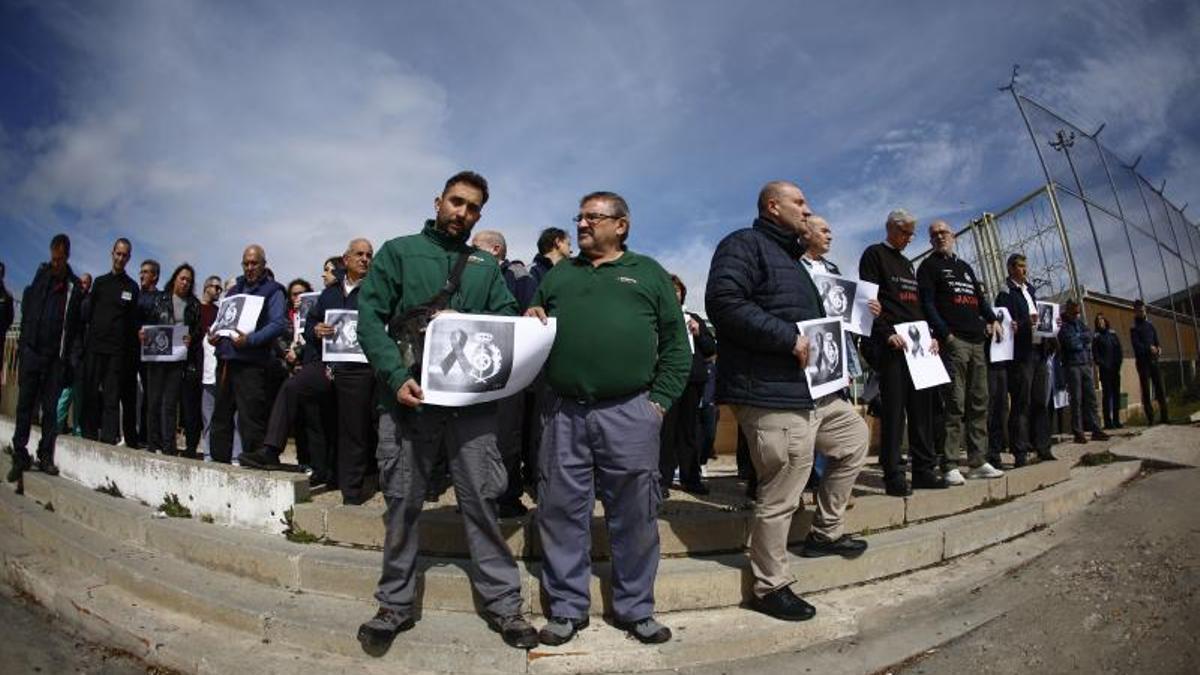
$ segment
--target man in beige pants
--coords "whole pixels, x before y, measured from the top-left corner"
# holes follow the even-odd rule
[[[765,185],[758,198],[758,217],[751,227],[731,233],[719,245],[712,259],[705,304],[719,335],[717,401],[731,405],[748,442],[759,483],[750,543],[751,567],[755,577],[752,607],[781,620],[798,621],[813,618],[816,609],[790,591],[794,580],[787,563],[787,536],[812,466],[814,449],[829,460],[818,494],[815,518],[801,554],[807,557],[830,555],[856,557],[866,551],[866,542],[843,533],[843,517],[853,486],[867,454],[868,432],[865,423],[840,392],[813,399],[803,371],[809,360],[809,342],[798,330],[796,323],[825,316],[820,295],[801,259],[812,213],[800,189],[790,182],[778,181]]]

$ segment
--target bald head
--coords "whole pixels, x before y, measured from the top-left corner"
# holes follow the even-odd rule
[[[242,259],[243,275],[248,283],[257,283],[265,274],[267,262],[264,249],[260,245],[252,244],[245,248]]]
[[[499,232],[494,230],[481,230],[474,233],[472,241],[472,245],[490,253],[501,261],[506,260],[507,246],[504,236]]]
[[[802,191],[797,185],[789,181],[771,181],[763,186],[758,196],[758,213],[760,218],[774,223],[799,238],[807,237],[808,219],[812,216],[812,212]]]

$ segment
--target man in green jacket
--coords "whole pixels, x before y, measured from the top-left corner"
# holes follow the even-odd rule
[[[630,213],[624,199],[612,192],[595,192],[582,198],[577,222],[580,256],[555,266],[543,279],[527,316],[557,317],[557,334],[544,372],[551,392],[539,454],[540,474],[538,520],[543,551],[542,586],[550,601],[549,621],[538,636],[544,644],[563,644],[589,623],[590,525],[596,493],[603,502],[612,551],[612,603],[617,625],[645,644],[669,641],[672,632],[654,619],[654,585],[659,557],[657,510],[662,495],[659,486],[659,441],[663,415],[683,392],[692,362],[683,314],[669,276],[655,260],[626,249]]]
[[[359,294],[358,340],[384,389],[377,453],[381,488],[387,505],[383,565],[376,596],[380,606],[376,616],[359,627],[358,639],[367,653],[378,657],[387,651],[396,634],[413,626],[418,544],[418,522],[431,469],[440,452],[447,453],[472,559],[470,578],[483,603],[489,625],[511,646],[527,649],[537,645],[537,633],[522,615],[521,587],[517,566],[498,525],[495,500],[506,486],[506,474],[497,446],[496,403],[488,403],[452,408],[423,404],[419,370],[405,356],[387,330],[391,319],[428,303],[446,284],[460,255],[469,255],[458,286],[445,305],[444,311],[509,315],[517,314],[517,304],[504,283],[498,263],[491,255],[468,246],[466,242],[489,196],[485,178],[466,170],[451,177],[434,203],[437,216],[418,234],[391,239],[379,250]]]

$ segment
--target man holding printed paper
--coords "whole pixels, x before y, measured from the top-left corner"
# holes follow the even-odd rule
[[[538,636],[544,644],[564,644],[589,623],[591,522],[595,497],[602,499],[612,548],[612,604],[617,625],[644,644],[668,641],[672,632],[654,619],[654,590],[659,554],[656,504],[660,503],[659,463],[662,417],[684,390],[691,363],[683,314],[668,273],[653,259],[628,250],[625,243],[630,227],[629,207],[620,194],[596,191],[582,198],[575,218],[581,255],[557,265],[544,276],[526,316],[557,318],[558,330],[544,373],[552,395],[547,407],[541,445],[538,520],[543,552],[542,587],[550,599],[548,622]]]
[[[946,431],[943,449],[939,447],[943,473],[949,485],[963,485],[965,480],[958,466],[962,444],[966,443],[968,459],[967,478],[995,479],[1004,475],[987,461],[988,371],[985,343],[1000,330],[1000,323],[985,296],[983,287],[969,264],[955,254],[955,234],[944,220],[936,220],[928,226],[933,253],[922,262],[917,274],[922,307],[933,335],[938,339],[944,359],[951,372],[951,383],[940,388],[945,413]]]
[[[896,325],[926,320],[919,303],[918,284],[913,266],[903,252],[914,236],[916,220],[906,209],[896,209],[887,216],[885,241],[870,246],[862,253],[859,269],[860,278],[880,285],[879,300],[883,310],[873,323],[869,357],[880,378],[882,421],[880,459],[887,495],[906,496],[915,488],[935,489],[948,487],[939,472],[933,445],[931,391],[915,388],[905,355],[908,344],[895,330]],[[901,435],[907,425],[912,465],[912,481],[911,488],[900,462]],[[937,353],[937,339],[932,341],[932,353]]]
[[[497,445],[496,403],[490,402],[451,408],[423,403],[420,366],[412,358],[420,358],[426,328],[435,313],[445,311],[515,316],[518,305],[506,286],[495,258],[466,244],[488,198],[487,180],[468,170],[452,176],[434,203],[436,214],[419,233],[390,239],[379,250],[358,295],[358,340],[383,387],[376,453],[386,505],[382,572],[375,596],[380,606],[375,616],[360,626],[357,637],[367,653],[377,657],[386,652],[397,634],[414,626],[417,583],[418,522],[433,463],[440,452],[447,454],[472,560],[469,575],[491,625],[510,646],[527,649],[537,646],[537,633],[523,616],[519,571],[497,522],[496,500],[508,481]]]
[[[751,227],[732,232],[716,248],[709,273],[705,304],[719,336],[717,402],[730,404],[746,439],[759,480],[749,552],[754,581],[752,607],[779,620],[798,621],[812,618],[817,610],[791,591],[792,577],[787,553],[788,534],[813,463],[814,449],[829,460],[816,500],[816,513],[801,555],[856,557],[866,550],[866,542],[843,533],[843,518],[854,483],[866,459],[869,432],[863,419],[838,391],[814,400],[805,375],[812,348],[797,323],[825,317],[822,301],[802,256],[812,213],[801,189],[791,182],[775,181],[764,185],[758,196],[758,216]]]

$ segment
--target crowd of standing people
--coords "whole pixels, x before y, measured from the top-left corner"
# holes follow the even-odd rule
[[[514,648],[564,644],[589,623],[592,507],[601,499],[611,543],[612,602],[616,623],[640,642],[661,643],[672,635],[654,616],[654,584],[660,555],[656,516],[676,479],[685,492],[707,494],[701,467],[711,449],[713,401],[729,406],[744,441],[755,502],[749,545],[753,608],[780,620],[807,620],[817,611],[793,592],[787,537],[806,485],[815,489],[815,516],[800,555],[858,557],[868,542],[844,531],[844,515],[868,452],[870,429],[847,388],[816,397],[804,372],[837,344],[811,344],[796,323],[826,317],[824,302],[812,274],[841,274],[829,258],[835,233],[793,182],[772,181],[758,193],[756,219],[721,240],[713,255],[704,294],[709,320],[686,310],[687,287],[652,258],[628,249],[632,212],[622,195],[602,190],[582,196],[575,219],[578,256],[565,229],[543,230],[531,266],[509,259],[503,233],[474,229],[490,196],[486,179],[466,170],[449,178],[434,202],[434,216],[415,233],[390,239],[378,249],[361,237],[324,261],[319,291],[302,278],[280,284],[261,245],[246,246],[237,278],[206,277],[197,294],[195,268],[182,262],[159,290],[160,263],[146,259],[135,282],[126,272],[134,245],[122,237],[111,246],[111,270],[93,280],[71,271],[69,238],[58,234],[23,297],[19,344],[20,382],[10,482],[35,465],[26,447],[33,418],[40,410],[42,429],[35,468],[54,475],[54,444],[60,426],[101,442],[258,469],[279,469],[290,438],[313,484],[339,490],[344,504],[363,504],[378,489],[384,497],[386,529],[376,615],[361,625],[358,637],[367,653],[379,654],[416,621],[418,528],[423,503],[453,484],[472,559],[470,577],[489,623]],[[870,334],[845,342],[846,357],[878,383],[879,455],[886,494],[898,496],[1002,476],[1001,451],[1010,451],[1018,468],[1034,456],[1051,461],[1049,422],[1055,383],[1069,391],[1075,441],[1107,438],[1103,428],[1117,427],[1121,345],[1103,314],[1088,328],[1074,299],[1068,301],[1055,337],[1038,335],[1037,297],[1022,254],[1008,257],[1006,286],[990,302],[972,267],[954,253],[954,232],[941,220],[927,227],[933,251],[916,269],[904,252],[915,236],[917,218],[899,208],[886,216],[884,238],[862,252],[857,277],[879,286]],[[425,326],[445,312],[518,316],[556,323],[556,335],[542,372],[528,389],[500,401],[453,407],[425,404],[419,364]],[[520,576],[497,519],[525,514],[524,492],[536,499],[548,622],[538,631],[522,616]],[[925,320],[951,381],[938,389],[915,387],[896,325]],[[1131,336],[1147,417],[1153,419],[1151,389],[1166,421],[1157,335],[1140,300]],[[327,360],[320,344],[338,334],[328,312],[357,312],[357,340],[366,362]],[[182,325],[185,358],[170,362],[142,361],[148,326]],[[219,300],[229,296],[254,296],[263,304],[253,327],[217,332]],[[1013,360],[992,364],[988,350],[1011,329]],[[0,327],[6,331],[14,313],[0,265]],[[1101,375],[1103,423],[1096,412],[1094,365]],[[1001,306],[1013,320],[1008,330],[995,309]]]

